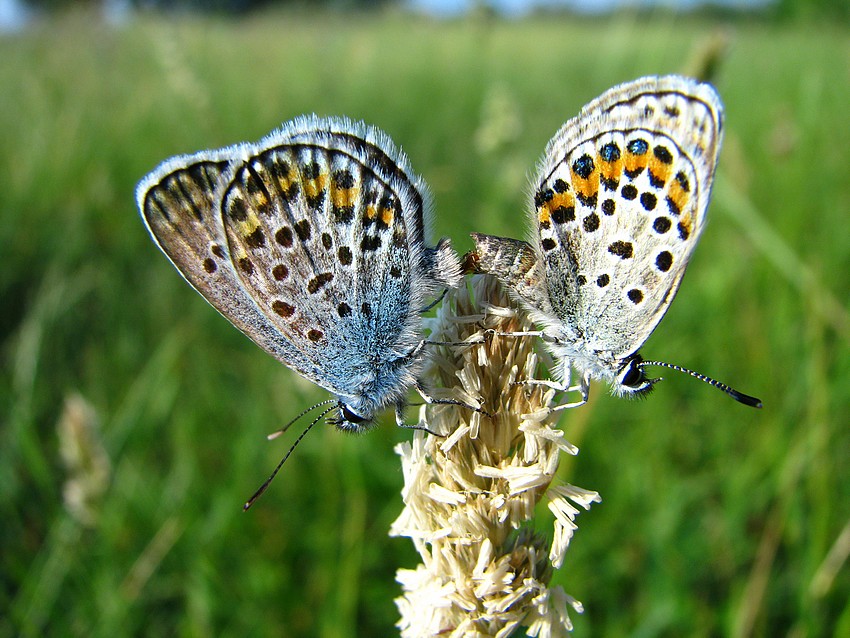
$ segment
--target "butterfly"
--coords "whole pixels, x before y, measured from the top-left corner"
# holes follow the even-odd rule
[[[426,184],[412,170],[408,159],[381,130],[349,119],[303,116],[286,123],[255,144],[246,143],[170,158],[145,177],[137,187],[137,204],[151,236],[184,278],[220,313],[270,355],[335,396],[320,417],[335,409],[337,415],[328,420],[342,430],[363,431],[382,408],[395,405],[396,422],[403,427],[407,392],[415,387],[428,402],[432,400],[417,380],[425,364],[420,311],[430,297],[461,284],[460,261],[445,238],[432,247],[426,243],[431,203]]]
[[[643,368],[652,365],[676,369],[712,384],[746,405],[761,407],[761,401],[695,372],[672,364],[644,360],[638,351],[670,307],[704,226],[722,136],[723,106],[712,86],[681,76],[647,77],[613,87],[585,106],[576,118],[568,120],[548,144],[533,182],[532,238],[530,242],[473,233],[475,249],[469,256],[475,271],[494,275],[542,329],[522,334],[540,337],[557,362],[554,381],[534,381],[562,391],[580,391],[581,399],[557,408],[575,407],[588,401],[590,379],[606,380],[616,395],[642,396],[659,380],[648,377]],[[571,385],[573,368],[580,374],[578,384]]]

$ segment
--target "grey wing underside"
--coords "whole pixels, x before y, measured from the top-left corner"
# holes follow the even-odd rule
[[[406,205],[390,187],[348,154],[311,145],[286,145],[268,147],[237,170],[222,197],[222,219],[235,266],[243,285],[275,323],[276,327],[299,345],[299,356],[293,367],[309,362],[320,372],[312,378],[347,396],[359,395],[371,381],[378,362],[395,361],[407,355],[419,341],[418,292],[414,293],[411,280],[422,275],[407,234],[412,231],[401,212]],[[434,288],[432,282],[419,288]]]
[[[419,309],[443,287],[457,287],[461,279],[459,260],[447,241],[441,241],[434,249],[425,245],[426,219],[430,204],[424,183],[412,170],[406,157],[380,130],[350,121],[299,118],[260,142],[251,157],[234,170],[221,197],[221,217],[237,273],[245,287],[278,328],[298,346],[299,356],[291,367],[311,364],[310,378],[343,397],[384,397],[390,401],[412,384],[418,368],[409,358],[423,337]]]
[[[229,248],[217,210],[216,201],[225,176],[230,170],[232,150],[215,153],[208,152],[174,158],[164,163],[142,181],[137,190],[138,205],[153,239],[187,281],[215,308],[221,312],[240,330],[277,359],[288,365],[297,355],[294,348],[267,318],[244,288],[232,265]]]
[[[655,328],[678,290],[685,268],[704,225],[711,184],[721,139],[722,106],[712,87],[686,78],[670,76],[661,78],[646,78],[615,87],[586,106],[577,117],[566,123],[548,145],[535,184],[534,220],[546,269],[549,297],[560,322],[580,335],[590,350],[610,352],[617,359],[635,352]],[[627,150],[629,143],[639,139],[649,142],[645,156],[632,156]],[[616,161],[604,161],[614,156],[614,146],[619,154]],[[593,170],[585,177],[583,168],[591,166]]]

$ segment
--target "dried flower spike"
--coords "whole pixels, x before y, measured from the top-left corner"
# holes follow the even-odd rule
[[[470,404],[480,399],[492,418],[452,405],[422,406],[420,416],[427,429],[445,436],[439,437],[417,430],[412,442],[398,445],[404,474],[403,511],[391,528],[391,536],[410,536],[423,562],[415,569],[400,569],[396,575],[404,593],[396,602],[402,616],[398,624],[404,638],[428,636],[508,636],[522,626],[530,636],[565,636],[572,628],[567,607],[580,613],[583,607],[559,587],[549,587],[553,567],[559,567],[576,526],[574,520],[580,509],[600,500],[598,494],[568,485],[553,485],[561,451],[576,455],[577,451],[554,426],[557,415],[550,412],[554,391],[539,385],[522,385],[515,382],[535,378],[537,363],[533,339],[492,336],[487,331],[514,332],[532,328],[527,318],[514,309],[491,277],[475,277],[471,296],[465,290],[451,294],[429,326],[433,340],[448,342],[484,340],[480,345],[436,347],[425,380],[427,387],[442,387],[453,397]],[[554,514],[554,537],[550,543],[526,525],[543,497]]]

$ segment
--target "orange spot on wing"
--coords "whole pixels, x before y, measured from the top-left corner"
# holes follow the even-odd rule
[[[265,211],[271,205],[264,191],[257,191],[252,193],[248,193],[252,208],[258,211]]]
[[[332,188],[330,195],[331,197],[332,204],[338,208],[342,208],[354,206],[359,194],[357,188],[353,187],[348,189],[338,188]]]
[[[328,176],[327,173],[320,173],[317,177],[304,180],[304,187],[305,195],[309,198],[314,198],[326,188],[328,180]]]
[[[575,197],[571,191],[566,191],[562,193],[554,193],[551,199],[538,207],[538,218],[540,223],[545,223],[550,222],[552,215],[556,215],[556,222],[561,223],[565,221],[557,215],[556,210],[571,208],[575,206]]]
[[[551,210],[556,210],[563,207],[566,208],[571,207],[575,205],[575,199],[573,193],[566,191],[563,193],[556,193],[552,199],[548,204]]]
[[[233,191],[229,204],[232,210],[230,214],[231,223],[239,228],[239,232],[246,235],[253,231],[259,224],[258,212],[268,212],[271,203],[263,190],[252,191],[240,186]],[[236,210],[239,214],[234,214]]]
[[[591,197],[597,194],[599,185],[599,169],[597,164],[594,164],[594,168],[587,178],[583,178],[571,169],[573,186],[577,194],[581,195],[585,198]]]
[[[635,155],[629,152],[627,152],[623,161],[625,170],[633,172],[641,170],[647,166],[648,154],[639,155]]]
[[[669,184],[668,196],[673,203],[678,209],[680,211],[684,211],[689,199],[689,195],[682,187],[678,180],[674,180]]]
[[[670,164],[666,164],[658,159],[657,157],[653,156],[649,162],[649,169],[655,178],[666,184],[670,176],[672,165]]]
[[[607,162],[599,155],[597,155],[596,160],[597,165],[599,166],[602,179],[609,181],[618,181],[623,170],[623,161],[621,157],[613,161]]]
[[[388,227],[390,226],[394,218],[394,211],[390,208],[382,208],[381,211],[381,221]]]
[[[285,193],[289,192],[293,184],[293,180],[288,176],[282,175],[278,175],[276,178],[277,184],[281,192]]]

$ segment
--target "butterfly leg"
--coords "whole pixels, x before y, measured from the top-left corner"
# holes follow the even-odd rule
[[[557,391],[562,393],[575,392],[580,392],[581,396],[579,400],[565,403],[554,406],[551,410],[554,412],[581,406],[587,402],[589,394],[589,377],[584,374],[577,385],[571,385],[573,369],[569,357],[561,357],[559,363],[561,370],[560,377],[564,380],[560,383],[546,384],[552,387]]]
[[[581,398],[578,400],[557,405],[551,408],[552,412],[578,407],[586,403],[589,395],[589,380],[584,376],[580,383],[575,385],[570,385],[571,370],[569,360],[564,359],[562,364],[565,370],[564,376],[565,382],[560,382],[544,379],[531,379],[515,382],[520,385],[538,385],[554,389],[557,393],[581,392]]]
[[[579,407],[587,403],[589,395],[589,384],[584,381],[578,385],[570,386],[549,380],[541,380],[532,379],[515,382],[519,385],[541,385],[553,389],[557,392],[561,393],[574,392],[580,392],[582,397],[578,400],[557,405],[549,409],[553,412]]]
[[[492,418],[492,416],[481,408],[477,408],[458,400],[448,399],[438,399],[429,395],[422,385],[417,382],[416,389],[428,405],[458,405]],[[445,437],[446,435],[431,430],[420,422],[416,424],[410,424],[405,421],[405,409],[408,405],[404,402],[396,403],[395,414],[397,426],[408,429],[420,430],[439,437]]]
[[[574,392],[579,391],[582,395],[579,400],[558,405],[552,408],[552,412],[582,406],[587,402],[589,394],[589,378],[583,377],[579,384],[571,385],[572,366],[568,357],[561,357],[560,362],[563,382],[559,382],[549,379],[531,379],[516,381],[515,385],[538,385],[550,388],[560,393]],[[493,330],[486,330],[484,339],[479,342],[470,341],[466,343],[484,343],[486,339],[494,336],[519,338],[528,337],[536,337],[546,342],[557,346],[563,343],[558,338],[539,330],[508,332],[500,332]]]
[[[577,385],[571,385],[572,375],[571,360],[567,357],[560,357],[561,374],[562,382],[546,379],[530,379],[514,382],[519,385],[538,385],[550,388],[560,393],[581,392],[580,400],[560,404],[550,409],[554,412],[581,406],[587,402],[589,395],[589,378],[585,374]],[[494,333],[495,335],[509,337],[523,337],[527,336],[538,337],[549,344],[558,345],[562,342],[558,338],[541,331],[521,331],[523,332],[499,333]]]
[[[589,394],[589,379],[585,374],[578,385],[566,387],[558,390],[565,393],[578,391],[582,394],[580,400],[557,405],[551,408],[552,413],[581,406],[588,402]],[[566,365],[569,365],[568,361]]]
[[[460,346],[480,345],[485,343],[494,336],[505,337],[543,337],[543,331],[507,332],[499,332],[492,329],[482,331],[483,337],[463,341],[453,342],[447,342],[426,340],[424,343],[427,345]]]
[[[404,360],[409,362],[414,360],[418,358],[420,354],[426,345],[430,345],[432,343],[423,339],[417,343],[411,351],[405,355]]]
[[[421,383],[417,381],[415,386],[417,391],[427,404],[448,405],[456,405],[464,407],[489,417],[493,416],[480,407],[473,406],[462,401],[454,399],[439,399],[434,397],[429,394]],[[466,342],[459,342],[455,343],[449,342],[437,342],[425,340],[421,340],[405,357],[406,360],[411,361],[417,358],[425,347],[431,345],[470,345]]]
[[[440,437],[444,437],[444,435],[431,430],[420,422],[416,424],[408,424],[405,420],[405,409],[408,405],[404,402],[400,402],[396,404],[395,411],[395,415],[397,426],[403,428],[423,431],[434,436]]]
[[[454,405],[464,407],[472,411],[477,412],[489,418],[493,416],[482,408],[474,406],[456,399],[441,399],[431,396],[422,384],[417,382],[415,386],[416,390],[427,404],[432,405]]]

